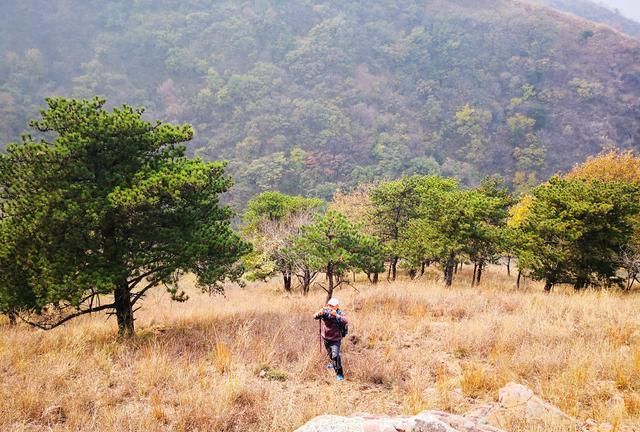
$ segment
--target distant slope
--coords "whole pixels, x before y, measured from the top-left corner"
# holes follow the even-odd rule
[[[618,11],[623,15],[628,17],[636,21],[640,22],[640,2],[637,0],[596,0],[597,2],[607,6],[608,7]]]
[[[625,16],[620,13],[616,13],[615,8],[617,3],[613,0],[607,0],[602,2],[595,0],[529,0],[535,3],[543,4],[557,9],[562,11],[569,12],[592,21],[609,25],[618,30],[633,36],[640,36],[640,21],[636,21]]]
[[[229,160],[236,182],[232,199],[241,204],[258,191],[272,189],[328,197],[337,187],[410,173],[443,173],[473,184],[486,174],[500,173],[519,190],[608,147],[640,148],[640,41],[562,12],[509,0],[196,0],[117,1],[69,0],[43,3],[35,0],[0,3],[0,142],[15,139],[47,95],[106,96],[112,104],[128,103],[148,106],[151,116],[195,124],[197,135],[189,150],[204,157]]]

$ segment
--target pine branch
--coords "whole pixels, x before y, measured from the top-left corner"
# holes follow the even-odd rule
[[[138,300],[143,297],[148,290],[156,286],[157,285],[157,281],[152,281],[139,291],[136,293],[132,293],[133,297],[131,301],[131,306],[135,305]]]
[[[322,283],[317,283],[317,285],[321,287],[325,292],[329,293],[328,287],[327,289],[324,285],[320,284]]]
[[[140,282],[145,278],[150,276],[166,267],[160,267],[146,272],[127,282],[128,284],[129,289],[132,289]]]
[[[61,325],[70,320],[83,315],[101,311],[115,308],[115,304],[110,304],[82,310],[67,316],[60,320],[53,323],[40,323],[28,320],[19,314],[17,315],[20,319],[22,321],[31,326],[44,330],[50,330],[55,328]]]

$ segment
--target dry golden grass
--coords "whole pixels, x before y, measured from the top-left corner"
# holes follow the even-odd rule
[[[326,360],[319,344],[317,322],[309,317],[323,303],[324,293],[314,292],[307,298],[285,295],[277,289],[278,282],[254,285],[245,289],[229,288],[226,297],[210,297],[191,291],[192,299],[184,304],[172,303],[160,289],[148,297],[138,316],[136,338],[123,342],[117,338],[114,323],[101,316],[84,318],[47,333],[23,327],[0,326],[0,430],[190,431],[201,430],[242,431],[291,431],[318,414],[365,412],[410,415],[429,408],[461,413],[497,398],[497,390],[511,380],[530,386],[539,395],[574,417],[612,423],[618,430],[639,430],[640,418],[640,296],[619,293],[558,291],[547,296],[533,283],[516,292],[502,270],[489,272],[480,289],[468,288],[468,273],[450,290],[433,280],[402,281],[371,287],[360,283],[358,292],[346,288],[338,293],[351,319],[353,328],[343,350],[347,381],[339,384],[325,367]],[[63,407],[66,420],[60,423],[43,417],[43,410],[55,404]],[[539,431],[539,427],[521,422],[510,425],[511,430],[525,432]]]

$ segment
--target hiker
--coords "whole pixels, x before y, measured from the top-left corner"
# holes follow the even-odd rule
[[[342,381],[344,377],[340,354],[341,341],[346,334],[348,329],[348,320],[346,316],[339,306],[339,302],[337,298],[332,298],[327,302],[326,306],[321,309],[314,315],[314,319],[321,320],[320,331],[321,338],[325,348],[332,362],[327,367],[335,370],[338,381]]]

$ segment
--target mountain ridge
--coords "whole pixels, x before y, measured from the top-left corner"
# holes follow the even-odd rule
[[[571,14],[577,17],[583,18],[593,22],[607,25],[616,30],[634,37],[640,37],[640,21],[635,20],[624,16],[618,13],[604,5],[591,0],[528,0],[534,4],[538,4]]]
[[[524,190],[555,172],[566,170],[585,157],[611,147],[638,148],[640,133],[640,41],[610,28],[545,7],[515,1],[470,1],[356,0],[346,5],[336,1],[207,1],[117,2],[102,10],[98,2],[69,0],[39,10],[33,0],[4,7],[4,43],[0,42],[0,101],[2,142],[15,138],[48,93],[90,97],[100,93],[116,106],[123,102],[147,106],[151,115],[173,121],[194,123],[197,135],[189,151],[210,159],[227,159],[237,183],[231,200],[240,205],[258,191],[273,189],[328,198],[337,188],[413,173],[442,173],[474,185],[483,175],[500,174],[517,190]],[[16,17],[36,15],[30,27]]]

